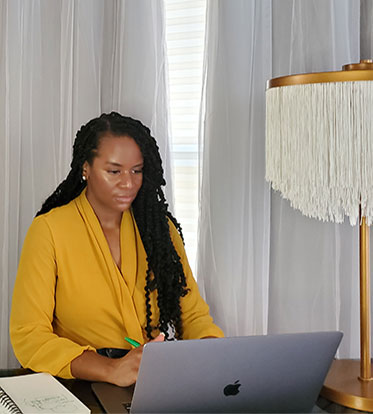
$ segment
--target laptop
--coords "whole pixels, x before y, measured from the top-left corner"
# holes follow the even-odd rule
[[[124,388],[104,383],[93,383],[92,388],[105,410],[110,413],[215,413],[256,412],[277,413],[294,412],[301,413],[312,412],[320,391],[342,337],[342,332],[315,332],[304,333],[188,340],[145,344],[137,382],[135,386]]]

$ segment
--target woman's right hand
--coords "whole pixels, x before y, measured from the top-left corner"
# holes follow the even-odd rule
[[[143,345],[128,352],[124,357],[116,359],[111,359],[107,357],[100,355],[93,351],[85,351],[71,362],[71,373],[76,378],[92,381],[99,381],[111,383],[120,386],[129,386],[136,382],[140,365],[143,349]],[[160,334],[155,339],[149,342],[160,342],[164,341],[164,334]]]
[[[110,360],[111,369],[109,375],[107,382],[123,387],[131,385],[136,382],[142,356],[143,349],[144,345],[129,351],[124,357]],[[159,334],[156,338],[149,342],[160,342],[164,341],[164,334]]]

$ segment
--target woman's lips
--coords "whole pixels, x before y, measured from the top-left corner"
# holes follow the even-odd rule
[[[129,196],[125,195],[127,196],[115,196],[115,200],[121,203],[125,203],[132,202],[133,198],[133,196]]]

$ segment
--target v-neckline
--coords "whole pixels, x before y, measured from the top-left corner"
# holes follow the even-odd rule
[[[120,227],[120,241],[121,263],[119,268],[112,254],[107,240],[101,225],[96,215],[85,194],[85,190],[84,189],[80,197],[79,197],[84,214],[98,241],[102,252],[107,262],[110,256],[110,261],[120,277],[126,284],[133,295],[137,274],[137,256],[138,252],[136,227],[131,209],[123,211]]]

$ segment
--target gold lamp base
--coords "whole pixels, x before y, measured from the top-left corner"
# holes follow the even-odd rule
[[[358,410],[364,411],[373,412],[373,380],[360,380],[360,360],[348,360],[342,359],[340,360],[334,360],[328,374],[321,392],[321,396],[340,405]]]

